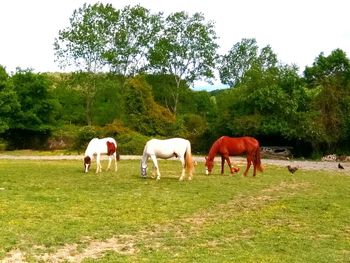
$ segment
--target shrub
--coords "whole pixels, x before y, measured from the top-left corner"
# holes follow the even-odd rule
[[[78,131],[75,137],[74,142],[72,146],[72,150],[76,150],[79,152],[87,147],[88,142],[93,138],[98,137],[100,137],[100,133],[101,133],[99,129],[93,126],[82,126]]]
[[[117,137],[117,141],[120,154],[125,154],[130,155],[128,154],[138,155],[142,155],[144,146],[146,143],[150,138],[140,134],[136,132],[131,132],[126,134],[122,134]]]

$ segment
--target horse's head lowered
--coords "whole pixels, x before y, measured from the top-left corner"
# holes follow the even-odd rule
[[[205,161],[206,173],[207,175],[210,174],[213,168],[214,164],[213,160],[209,160],[206,156],[205,158],[206,162]]]
[[[146,177],[147,175],[147,165],[143,165],[141,162],[141,175],[142,177]]]
[[[84,159],[84,169],[85,173],[88,172],[91,165],[91,158],[88,156],[87,155]]]

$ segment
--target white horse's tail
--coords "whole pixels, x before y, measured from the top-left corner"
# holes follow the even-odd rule
[[[189,141],[188,140],[187,148],[186,146],[185,159],[185,167],[188,172],[190,176],[191,178],[192,176],[194,164],[193,163],[191,149],[191,145]]]

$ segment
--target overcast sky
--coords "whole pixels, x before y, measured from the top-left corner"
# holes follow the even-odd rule
[[[188,0],[178,0],[174,1],[160,0],[112,0],[108,1],[74,0],[5,0],[0,2],[0,65],[5,66],[8,73],[14,72],[17,66],[23,69],[30,68],[37,72],[50,72],[61,71],[54,60],[53,42],[59,30],[69,26],[69,19],[75,9],[82,7],[84,3],[111,3],[117,9],[121,9],[126,5],[133,6],[139,4],[155,13],[161,11],[167,14],[179,11],[187,11],[190,15],[196,12],[202,12],[207,20],[214,21],[220,47],[219,54],[226,54],[233,45],[245,38],[255,38],[260,48],[270,45],[282,64],[297,64],[302,72],[306,65],[312,65],[316,57],[323,51],[327,56],[332,50],[339,48],[346,52],[350,58],[350,0],[344,0]],[[205,83],[198,82],[195,86],[205,86]],[[217,80],[217,85],[221,82]]]

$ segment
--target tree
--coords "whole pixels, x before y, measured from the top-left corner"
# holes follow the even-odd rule
[[[176,82],[176,86],[171,92],[173,102],[170,109],[176,114],[179,100],[179,91],[181,80],[185,80],[188,84],[192,84],[196,80],[205,80],[210,81],[214,76],[214,69],[216,64],[217,56],[216,51],[218,47],[216,42],[217,37],[214,28],[214,24],[211,22],[206,23],[202,14],[196,12],[192,17],[184,12],[177,12],[168,16],[165,21],[162,36],[150,51],[150,66],[154,72],[172,74]]]
[[[219,110],[222,114],[217,118],[217,123],[213,125],[214,129],[219,130],[223,133],[239,136],[247,135],[256,136],[262,139],[267,138],[270,144],[273,140],[280,142],[288,142],[299,139],[308,139],[298,125],[306,115],[300,115],[301,112],[305,111],[308,104],[307,95],[304,88],[302,79],[298,74],[298,68],[294,66],[284,65],[276,65],[276,56],[272,53],[269,47],[263,53],[269,56],[259,55],[257,59],[234,88],[221,93],[217,98]]]
[[[77,91],[82,95],[85,108],[85,119],[88,126],[92,126],[92,111],[94,99],[97,92],[96,84],[97,80],[96,81],[97,75],[92,73],[86,72],[75,72],[72,74],[71,81],[72,89]]]
[[[222,56],[221,61],[221,65],[219,69],[219,73],[220,77],[222,83],[233,87],[239,83],[244,75],[251,67],[254,61],[256,61],[257,57],[258,48],[257,43],[255,39],[242,39],[241,42],[236,43],[226,55]]]
[[[149,84],[145,80],[143,76],[138,76],[133,78],[128,79],[125,84],[125,97],[124,99],[126,115],[125,123],[131,128],[145,135],[151,135],[170,136],[175,133],[176,127],[175,116],[168,110],[155,102],[152,95],[152,90]]]
[[[84,4],[82,8],[74,11],[72,16],[70,19],[70,25],[71,26],[59,31],[59,35],[54,42],[54,48],[57,59],[62,68],[73,65],[77,69],[89,72],[96,72],[100,70],[104,67],[105,63],[103,56],[108,46],[109,35],[115,22],[119,17],[119,12],[114,9],[111,4],[104,5],[98,2],[97,4],[91,5]]]
[[[134,7],[127,6],[120,11],[120,15],[118,20],[114,21],[109,37],[108,49],[104,55],[110,66],[112,72],[127,76],[133,76],[137,73],[145,70],[148,65],[148,59],[147,57],[149,50],[160,36],[161,22],[161,14],[152,15],[149,10],[138,5]]]
[[[342,86],[343,88],[347,88],[346,84],[350,81],[350,61],[347,57],[345,52],[340,49],[337,49],[332,51],[330,55],[326,57],[323,52],[317,57],[313,63],[312,67],[306,67],[304,72],[304,76],[307,83],[310,88],[313,88],[331,81],[335,84]]]
[[[96,81],[92,73],[96,73],[102,69],[106,62],[104,57],[108,45],[109,35],[114,25],[119,18],[119,12],[114,9],[111,4],[105,5],[99,3],[92,5],[88,5],[84,4],[82,8],[74,11],[70,21],[70,27],[59,31],[59,37],[55,39],[54,47],[57,58],[63,68],[72,64],[81,71],[74,76],[80,81],[75,89],[81,90],[84,95],[85,101],[85,112],[87,124],[91,126],[92,120],[92,108],[93,98],[96,92]]]
[[[19,70],[11,78],[13,88],[17,95],[20,107],[13,117],[15,121],[7,132],[7,136],[14,147],[20,147],[43,146],[51,131],[56,126],[59,103],[52,95],[50,89],[51,84],[47,75],[45,74],[35,74],[29,70]]]
[[[270,69],[276,66],[277,62],[277,57],[272,50],[270,46],[263,47],[259,53],[259,48],[255,39],[242,39],[241,42],[236,43],[226,55],[222,56],[219,71],[220,78],[222,83],[234,87],[240,83],[245,76],[248,71],[254,67],[265,70]]]
[[[20,106],[17,95],[12,86],[10,81],[10,76],[6,72],[4,67],[0,66],[0,133],[2,134],[11,128],[17,121],[16,117],[16,113],[20,110]]]
[[[93,100],[92,115],[93,124],[102,126],[111,123],[117,119],[121,120],[124,116],[124,108],[123,97],[125,77],[124,76],[109,74],[99,74],[96,85],[96,94]]]
[[[53,96],[58,100],[61,106],[59,112],[60,118],[60,122],[64,124],[82,125],[86,124],[85,105],[84,106],[85,99],[81,91],[78,89],[79,85],[73,81],[75,74],[67,73],[54,73],[49,75],[50,79],[54,86],[53,92]]]
[[[319,121],[321,123],[326,134],[323,144],[327,144],[327,150],[335,149],[338,144],[345,141],[349,142],[350,130],[349,122],[350,110],[349,104],[350,98],[350,61],[347,57],[345,52],[339,49],[335,49],[329,56],[325,56],[322,52],[316,59],[311,67],[306,67],[304,74],[305,80],[309,89],[316,90],[311,109],[317,112],[320,112]]]

